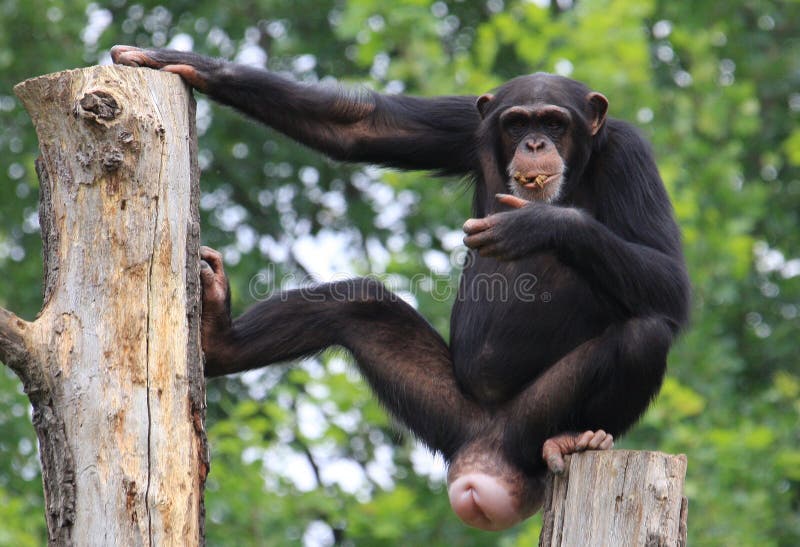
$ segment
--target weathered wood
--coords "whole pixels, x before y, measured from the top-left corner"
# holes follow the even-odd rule
[[[686,458],[654,452],[612,450],[608,451],[592,451],[570,456],[564,474],[549,477],[543,515],[543,529],[540,539],[540,547],[577,546],[675,547],[685,545],[687,505],[682,493],[686,469]]]
[[[34,422],[40,443],[50,545],[195,545],[203,543],[203,490],[209,463],[204,428],[205,397],[199,338],[199,192],[193,100],[189,89],[173,74],[122,67],[94,67],[49,75],[23,82],[14,89],[35,122],[43,158],[37,164],[41,185],[40,213],[45,257],[44,306],[37,319],[29,324],[0,309],[0,357],[21,377],[34,408]]]

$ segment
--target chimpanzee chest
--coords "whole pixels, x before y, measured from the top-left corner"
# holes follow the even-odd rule
[[[507,401],[526,387],[540,374],[582,343],[600,334],[611,321],[605,315],[598,295],[584,278],[548,252],[512,262],[500,262],[493,259],[474,256],[474,261],[463,271],[459,292],[451,317],[451,348],[455,374],[463,390],[479,401],[489,404],[499,404]]]

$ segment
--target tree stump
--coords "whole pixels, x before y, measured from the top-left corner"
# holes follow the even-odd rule
[[[40,446],[50,545],[198,545],[204,541],[203,491],[209,463],[204,429],[205,397],[199,330],[199,175],[196,156],[195,106],[189,88],[174,74],[123,67],[94,67],[43,76],[21,83],[15,89],[36,125],[42,156],[37,163],[41,189],[40,222],[44,244],[45,283],[43,308],[35,321],[29,323],[0,308],[0,357],[21,379],[33,406],[33,420]]]
[[[676,456],[659,453],[622,450],[605,451],[590,451],[570,456],[564,474],[549,477],[543,512],[543,529],[540,539],[540,547],[570,546],[683,547],[686,543],[687,499],[682,495],[686,469],[686,458],[682,455]]]

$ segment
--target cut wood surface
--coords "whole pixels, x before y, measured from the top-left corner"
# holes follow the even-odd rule
[[[661,453],[623,450],[591,451],[570,456],[564,475],[549,478],[543,517],[544,523],[539,546],[555,547],[559,546],[586,547],[684,546],[686,541],[687,502],[682,493],[686,470],[686,459],[684,455],[675,456]]]
[[[40,442],[50,543],[56,545],[195,545],[203,542],[203,490],[209,463],[204,428],[205,397],[199,338],[199,193],[194,106],[190,91],[176,75],[151,70],[105,66],[52,74],[23,82],[14,89],[35,122],[42,155],[37,166],[41,184],[40,220],[44,245],[45,283],[43,308],[35,322],[26,322],[0,309],[0,358],[20,376],[34,409],[34,422]]]

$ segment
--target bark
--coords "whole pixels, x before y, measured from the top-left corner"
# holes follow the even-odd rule
[[[15,89],[36,125],[42,156],[37,163],[41,189],[40,222],[44,244],[44,305],[36,320],[28,323],[0,308],[0,359],[19,375],[33,406],[33,419],[40,445],[50,545],[195,545],[203,543],[203,491],[209,464],[204,426],[205,396],[199,333],[199,191],[193,99],[188,88],[174,74],[124,67],[95,67],[48,75],[21,83]]]
[[[685,546],[686,540],[687,499],[682,494],[686,468],[686,458],[654,452],[613,451],[592,451],[570,456],[564,475],[549,477],[543,513],[543,529],[540,539],[540,546],[580,546],[588,545],[668,547]]]

